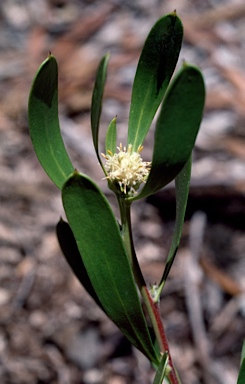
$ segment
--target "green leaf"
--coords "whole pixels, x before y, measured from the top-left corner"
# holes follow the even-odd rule
[[[244,384],[245,382],[245,341],[243,341],[243,343],[241,355],[241,361],[239,373],[237,384]]]
[[[183,35],[183,27],[181,21],[174,12],[159,19],[152,28],[145,42],[139,61],[137,68],[133,86],[129,118],[128,139],[128,144],[132,144],[134,151],[137,151],[138,147],[142,144],[151,124],[155,114],[162,100],[176,65],[181,47]]]
[[[154,379],[153,384],[162,384],[167,372],[168,362],[168,354],[166,351],[162,356],[161,360],[159,365]]]
[[[93,142],[96,154],[100,163],[103,167],[99,153],[98,146],[99,126],[100,122],[100,118],[102,107],[102,103],[104,91],[106,80],[108,63],[109,59],[109,54],[106,54],[101,60],[97,71],[95,83],[92,97],[91,112],[91,126]]]
[[[58,69],[56,60],[54,56],[49,55],[47,59],[42,63],[36,75],[30,92],[28,112],[30,135],[32,140],[33,146],[39,161],[45,171],[51,179],[60,189],[69,175],[73,172],[74,168],[66,151],[63,140],[61,136],[58,115]]]
[[[106,154],[107,154],[109,150],[113,155],[116,151],[116,142],[117,138],[116,121],[116,116],[110,123],[107,130],[106,139]]]
[[[161,281],[159,285],[157,296],[159,297],[167,278],[177,252],[180,243],[184,221],[187,203],[188,199],[189,189],[191,174],[191,167],[192,161],[191,156],[187,162],[184,167],[177,176],[175,180],[176,198],[176,214],[174,232],[172,241],[166,264],[164,272]]]
[[[156,126],[152,165],[150,173],[146,183],[140,194],[131,200],[135,200],[155,193],[161,189],[175,178],[187,161],[190,156],[193,149],[201,121],[202,117],[205,99],[205,88],[202,74],[198,68],[190,65],[184,64],[172,82],[166,94]]]
[[[237,384],[244,384],[245,382],[245,359],[244,357],[240,368],[238,379],[237,382]]]
[[[64,255],[73,272],[78,279],[86,290],[99,306],[104,310],[92,285],[88,275],[76,243],[73,233],[68,223],[61,219],[58,223],[56,227],[56,231],[59,244]]]
[[[118,224],[106,198],[93,181],[84,175],[74,172],[73,176],[68,179],[63,188],[62,193],[63,203],[68,220],[77,243],[78,248],[81,255],[91,283],[104,309],[113,322],[117,325],[130,341],[149,358],[152,362],[159,362],[156,355],[142,310],[137,291],[128,259],[120,233]]]
[[[243,343],[241,355],[241,361],[242,363],[243,359],[245,359],[245,341],[244,339]]]

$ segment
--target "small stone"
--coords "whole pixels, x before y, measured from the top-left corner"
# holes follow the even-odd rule
[[[7,304],[9,300],[10,296],[9,292],[7,290],[3,289],[0,288],[0,306],[3,305]]]
[[[30,324],[35,328],[42,328],[47,320],[47,318],[43,312],[38,310],[36,310],[31,313],[29,317]]]

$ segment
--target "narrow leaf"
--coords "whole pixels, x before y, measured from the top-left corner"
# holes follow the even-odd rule
[[[100,118],[102,107],[102,103],[104,91],[106,80],[108,63],[109,59],[109,54],[106,54],[101,60],[97,71],[95,83],[92,97],[91,112],[91,125],[93,142],[96,154],[101,165],[102,164],[98,148],[98,142],[99,130]]]
[[[41,65],[36,75],[30,92],[28,113],[30,134],[32,140],[33,146],[39,161],[45,171],[51,179],[60,189],[69,175],[73,172],[74,168],[66,151],[63,140],[61,136],[58,115],[58,69],[56,60],[54,56],[50,55]]]
[[[158,362],[156,355],[142,310],[129,262],[122,240],[117,222],[106,198],[96,185],[87,177],[76,172],[67,181],[64,186],[62,193],[63,203],[68,220],[77,243],[78,248],[81,255],[91,283],[101,304],[108,315],[134,345],[144,353],[151,361]]]
[[[135,77],[133,86],[129,119],[128,140],[128,144],[132,144],[134,152],[142,144],[151,124],[155,114],[162,100],[176,65],[181,47],[183,35],[183,27],[181,22],[175,12],[165,16],[158,20],[151,30],[145,42],[139,61]]]
[[[245,382],[245,358],[244,358],[240,367],[239,375],[238,377],[237,384],[244,384]]]
[[[73,272],[78,279],[86,290],[99,306],[104,310],[92,285],[88,275],[82,259],[80,253],[78,249],[77,244],[69,224],[61,219],[58,223],[56,227],[56,231],[59,244],[64,255]]]
[[[146,183],[140,194],[132,199],[134,200],[148,196],[158,191],[174,179],[186,163],[192,152],[201,121],[202,117],[205,99],[205,88],[202,75],[198,68],[185,64],[184,65],[173,80],[166,94],[156,126],[152,165],[150,173]]]
[[[177,176],[175,180],[176,198],[176,214],[174,232],[172,241],[165,268],[158,290],[158,297],[162,290],[172,265],[178,249],[180,243],[184,221],[186,209],[188,198],[190,181],[191,173],[191,167],[192,161],[191,156],[187,162],[184,167]]]
[[[245,341],[244,339],[243,343],[241,355],[241,361],[242,363],[243,359],[245,359]]]
[[[160,363],[156,372],[155,378],[154,379],[153,384],[162,384],[167,372],[168,360],[168,354],[166,351],[162,356]]]
[[[109,151],[114,154],[116,151],[116,142],[117,138],[116,123],[116,116],[110,123],[107,130],[106,139],[106,154]]]

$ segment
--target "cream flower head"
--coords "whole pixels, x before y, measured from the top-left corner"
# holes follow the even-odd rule
[[[120,189],[125,195],[132,196],[136,193],[142,182],[145,182],[149,174],[151,162],[144,162],[140,154],[144,146],[139,146],[136,152],[132,151],[132,146],[130,143],[127,148],[122,146],[121,142],[118,148],[118,153],[113,154],[110,150],[107,155],[101,154],[106,159],[105,168],[107,174],[106,179],[110,180],[114,184],[119,185]]]

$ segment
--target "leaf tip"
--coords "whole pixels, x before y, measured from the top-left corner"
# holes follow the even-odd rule
[[[71,176],[71,177],[75,177],[80,176],[80,172],[75,168]]]
[[[183,58],[182,67],[184,68],[188,67],[188,64],[186,60],[184,59]]]
[[[61,215],[58,223],[59,225],[61,222],[61,225],[64,221],[62,217]]]
[[[51,61],[51,60],[55,62],[57,64],[56,58],[55,57],[52,53],[51,51],[48,52],[48,56],[46,60],[47,61]]]

